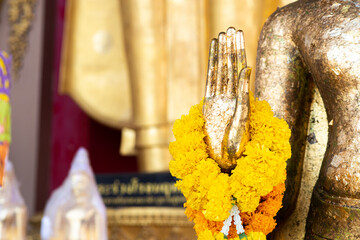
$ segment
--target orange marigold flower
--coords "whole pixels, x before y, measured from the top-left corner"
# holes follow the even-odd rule
[[[285,184],[281,183],[273,188],[273,190],[267,195],[261,198],[261,202],[254,213],[244,212],[240,214],[243,221],[245,227],[245,231],[247,234],[254,231],[257,232],[262,232],[266,235],[273,231],[276,225],[274,218],[279,210],[282,206],[283,194],[285,190]]]

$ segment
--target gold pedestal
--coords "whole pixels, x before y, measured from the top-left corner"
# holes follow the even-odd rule
[[[196,239],[195,231],[193,229],[193,223],[187,219],[184,213],[185,209],[183,208],[148,207],[133,207],[135,208],[112,209],[108,209],[108,224],[109,240],[146,240],[179,240]]]
[[[129,208],[109,209],[107,212],[108,216],[108,239],[111,240],[191,240],[196,239],[196,235],[193,229],[193,223],[187,219],[184,213],[185,209],[181,208],[153,207],[133,207]],[[41,214],[38,214],[30,219],[31,230],[28,240],[40,240],[40,232]]]

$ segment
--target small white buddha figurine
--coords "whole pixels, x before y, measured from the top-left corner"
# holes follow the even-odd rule
[[[100,213],[96,208],[89,200],[91,197],[90,192],[88,192],[89,186],[90,181],[88,176],[83,171],[78,173],[72,174],[71,179],[71,188],[74,199],[59,208],[55,221],[55,233],[57,233],[57,239],[76,240],[95,240],[100,239],[99,234]]]
[[[27,212],[25,204],[23,199],[20,193],[18,185],[12,164],[9,160],[6,159],[5,168],[4,181],[4,185],[0,189],[0,240],[26,240],[26,224]]]
[[[107,240],[106,223],[106,210],[97,189],[92,171],[89,163],[87,151],[81,147],[77,153],[72,164],[69,175],[61,186],[53,193],[48,202],[46,207],[44,216],[42,220],[41,233],[42,240]]]

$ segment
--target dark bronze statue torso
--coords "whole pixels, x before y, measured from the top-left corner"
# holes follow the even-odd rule
[[[301,10],[297,22],[297,30],[294,36],[295,43],[299,46],[299,50],[307,67],[316,83],[322,96],[329,120],[332,124],[329,129],[329,142],[320,178],[326,191],[340,196],[360,198],[360,184],[348,184],[354,181],[360,182],[360,155],[359,151],[360,135],[360,15],[360,8],[356,3],[325,2],[310,3],[308,9]],[[306,15],[312,15],[313,20],[301,21]]]
[[[269,101],[276,115],[287,120],[292,130],[292,147],[293,157],[288,162],[288,171],[287,192],[284,199],[284,209],[279,218],[284,218],[291,213],[295,205],[300,183],[310,99],[313,79],[317,86],[324,102],[329,122],[329,140],[319,178],[313,194],[307,225],[307,239],[315,239],[314,235],[326,239],[360,239],[360,202],[360,60],[360,2],[343,0],[333,1],[300,1],[280,9],[271,16],[265,25],[259,41],[256,78],[256,95],[262,99]]]

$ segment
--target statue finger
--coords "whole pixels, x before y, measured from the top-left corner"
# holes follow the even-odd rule
[[[205,94],[205,98],[213,97],[215,93],[216,86],[218,58],[218,39],[214,39],[211,41],[209,54],[208,69],[206,85]]]
[[[238,91],[238,95],[235,112],[227,130],[227,150],[230,158],[233,159],[239,158],[244,150],[244,145],[248,142],[249,138],[249,115],[250,111],[249,94],[249,85],[251,70],[251,68],[245,67],[240,73],[239,79],[240,79]]]
[[[252,69],[251,67],[246,67],[241,70],[241,71],[238,78],[239,78],[238,95],[237,101],[237,105],[249,105],[249,87],[250,77]]]
[[[231,27],[229,27],[226,34],[227,40],[226,46],[227,58],[227,79],[226,90],[227,96],[231,98],[236,97],[237,88],[238,84],[237,72],[236,55],[235,41],[236,35],[235,37],[236,32],[235,28]]]
[[[221,32],[218,37],[218,67],[217,71],[216,88],[216,95],[220,95],[224,93],[225,93],[226,86],[227,80],[227,66],[226,47],[226,34],[223,32]]]
[[[246,58],[245,45],[244,35],[242,30],[238,30],[235,35],[236,46],[237,70],[237,75],[238,73],[239,75],[243,68],[247,67],[247,62]]]

